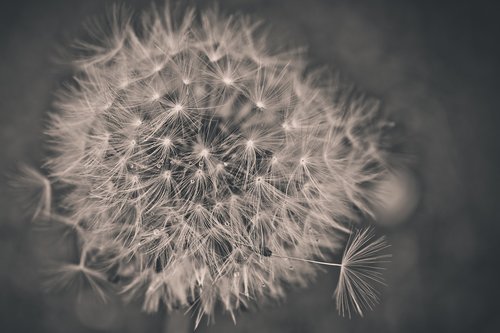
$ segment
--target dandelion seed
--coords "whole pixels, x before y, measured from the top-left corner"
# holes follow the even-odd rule
[[[201,158],[202,157],[206,157],[205,158],[209,156],[209,150],[207,149],[202,149],[200,153]]]
[[[337,307],[340,315],[351,317],[351,312],[356,312],[363,317],[363,311],[367,308],[371,309],[379,300],[376,284],[384,284],[381,272],[383,269],[380,265],[387,262],[391,256],[382,252],[388,247],[384,237],[376,239],[373,229],[368,228],[352,234],[344,251],[338,285],[334,294],[336,299]]]
[[[265,107],[265,106],[264,102],[260,101],[257,101],[256,103],[256,107],[260,109],[264,109]]]
[[[123,80],[118,86],[119,88],[124,89],[130,84],[128,80]]]
[[[52,199],[52,188],[49,179],[36,170],[25,165],[21,165],[19,173],[19,176],[14,179],[10,184],[16,191],[25,203],[29,207],[29,211],[33,220],[40,218],[50,217],[51,213]]]
[[[73,264],[61,264],[47,271],[48,278],[45,283],[46,287],[52,290],[58,290],[60,291],[66,289],[71,288],[77,291],[81,290],[85,286],[89,287],[103,300],[107,300],[106,290],[109,289],[107,279],[105,274],[96,270],[86,267],[82,264],[77,265]]]
[[[179,112],[183,110],[183,106],[180,104],[175,104],[173,108],[172,107],[172,111],[177,112]]]
[[[233,83],[234,82],[232,78],[228,77],[223,77],[222,80],[224,84],[228,85],[232,85]]]
[[[158,92],[154,92],[151,96],[151,100],[154,101],[158,101],[156,100],[160,99],[160,94]]]
[[[172,140],[168,137],[166,137],[162,140],[162,144],[167,148],[169,148],[172,144]]]
[[[138,118],[134,120],[132,124],[134,127],[138,127],[142,125],[142,120],[139,118]]]
[[[161,65],[157,65],[153,67],[153,72],[157,73],[158,72],[162,70],[163,68]]]

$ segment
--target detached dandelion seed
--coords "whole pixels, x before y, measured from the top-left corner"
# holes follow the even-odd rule
[[[378,301],[378,292],[376,288],[376,284],[384,284],[381,271],[382,269],[381,264],[385,263],[390,259],[391,255],[382,253],[389,247],[383,237],[376,239],[373,229],[367,228],[367,229],[355,231],[350,237],[343,254],[338,285],[334,294],[336,299],[337,309],[342,316],[348,315],[350,319],[353,310],[363,317],[363,311],[367,308],[371,309]]]
[[[335,294],[341,315],[361,314],[377,301],[377,293],[371,282],[380,282],[379,270],[373,266],[387,257],[379,253],[387,246],[382,239],[373,240],[370,230],[355,231],[347,244],[341,264],[324,261],[329,254],[341,251],[340,240],[360,217],[371,214],[375,184],[383,179],[386,171],[376,104],[307,66],[298,52],[273,48],[257,24],[247,17],[222,15],[216,10],[208,10],[195,17],[194,10],[186,10],[182,17],[174,17],[168,5],[140,15],[140,24],[132,24],[130,16],[115,8],[105,28],[89,32],[93,39],[77,42],[80,51],[73,61],[75,65],[74,79],[59,91],[47,131],[52,152],[46,160],[47,177],[27,168],[25,174],[41,191],[35,204],[35,216],[45,215],[55,224],[65,220],[74,223],[81,258],[80,263],[62,263],[54,282],[62,286],[82,278],[103,296],[106,284],[113,284],[129,299],[142,299],[144,311],[155,312],[162,302],[168,310],[183,307],[196,311],[196,325],[204,316],[211,317],[218,303],[232,316],[240,306],[285,296],[285,285],[303,285],[314,278],[319,264],[340,267],[340,279]],[[51,196],[52,184],[65,191],[65,196]]]

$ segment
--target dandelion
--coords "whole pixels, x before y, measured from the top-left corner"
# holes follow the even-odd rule
[[[145,311],[156,312],[162,302],[168,310],[181,307],[197,310],[196,325],[204,315],[211,317],[218,303],[234,318],[234,313],[241,305],[284,297],[286,285],[304,285],[314,277],[319,265],[339,266],[340,279],[336,294],[339,313],[350,315],[352,309],[360,314],[376,300],[376,293],[369,280],[379,281],[378,270],[372,266],[386,257],[378,253],[386,247],[381,239],[373,241],[369,231],[360,231],[351,236],[341,263],[328,263],[328,255],[341,251],[341,240],[360,216],[370,215],[374,196],[371,189],[386,174],[376,105],[306,66],[298,53],[273,49],[258,25],[246,17],[221,15],[217,10],[207,10],[197,20],[193,10],[188,10],[178,20],[166,6],[145,13],[136,21],[115,8],[106,29],[89,32],[93,39],[78,42],[74,77],[58,94],[47,131],[52,152],[46,160],[47,177],[31,171],[27,173],[43,190],[35,215],[43,215],[54,223],[69,223],[77,238],[80,260],[76,263],[64,263],[55,271],[57,284],[66,285],[82,279],[103,296],[105,283],[113,284],[129,299],[142,298]],[[51,197],[51,186],[65,194]]]

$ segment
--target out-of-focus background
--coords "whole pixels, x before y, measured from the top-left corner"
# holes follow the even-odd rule
[[[498,150],[500,56],[498,8],[495,1],[447,1],[219,0],[220,9],[229,13],[239,11],[261,18],[272,27],[272,38],[278,42],[309,46],[308,56],[313,64],[324,64],[369,95],[381,99],[384,111],[397,123],[395,133],[399,143],[399,166],[405,165],[390,187],[392,195],[388,203],[393,207],[391,215],[380,215],[379,232],[387,234],[394,260],[386,273],[387,287],[382,289],[381,304],[363,318],[346,319],[338,316],[331,298],[337,278],[335,269],[319,275],[317,283],[305,289],[290,290],[287,300],[279,304],[264,305],[257,311],[241,312],[236,327],[227,316],[217,313],[215,326],[201,325],[197,332],[495,332],[500,329],[498,271],[500,215],[496,205],[499,197],[499,163]],[[42,155],[41,134],[46,113],[50,108],[52,93],[65,74],[55,60],[56,49],[78,33],[84,18],[101,14],[110,1],[100,0],[16,1],[2,1],[0,8],[0,172],[13,172],[19,161],[38,166]],[[116,298],[103,305],[91,295],[46,294],[41,286],[39,257],[58,241],[53,238],[42,239],[22,213],[23,208],[13,200],[3,177],[0,186],[0,332],[161,332],[163,316],[140,313],[138,304],[124,305]],[[133,8],[146,7],[149,1],[126,1]],[[212,1],[194,1],[200,7],[211,5]]]

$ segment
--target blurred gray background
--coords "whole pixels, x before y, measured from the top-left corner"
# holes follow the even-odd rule
[[[302,290],[290,290],[287,300],[279,304],[264,305],[257,311],[242,312],[235,327],[228,316],[217,314],[216,324],[208,327],[203,323],[197,332],[494,332],[500,331],[498,272],[499,235],[500,223],[497,201],[499,192],[498,128],[500,111],[498,106],[500,57],[498,9],[494,1],[449,1],[219,0],[220,8],[229,13],[239,11],[264,19],[272,28],[274,39],[309,46],[308,55],[313,64],[325,64],[369,95],[381,99],[384,111],[397,123],[395,134],[400,145],[399,152],[407,167],[399,183],[405,190],[401,202],[406,206],[396,219],[381,219],[380,232],[387,234],[394,260],[386,274],[388,287],[382,289],[382,303],[363,318],[345,319],[338,316],[331,298],[337,278],[335,270],[320,274],[316,284]],[[54,61],[57,46],[64,44],[77,34],[84,18],[102,13],[109,0],[7,1],[3,0],[0,9],[0,170],[2,174],[13,172],[18,162],[38,165],[42,155],[41,133],[45,114],[49,110],[53,92],[67,73]],[[39,257],[54,239],[41,240],[22,213],[22,207],[15,203],[3,177],[0,186],[0,332],[161,332],[162,315],[147,315],[138,311],[138,304],[124,305],[114,298],[106,306],[87,295],[76,300],[70,295],[44,293],[41,284]],[[145,7],[149,1],[125,1],[135,8]],[[210,5],[212,1],[192,1],[200,7]]]

